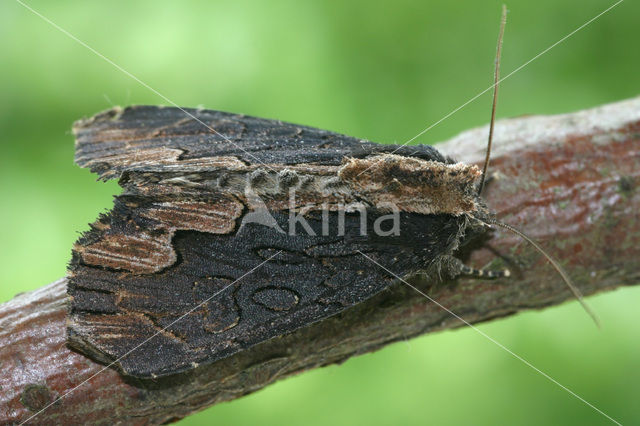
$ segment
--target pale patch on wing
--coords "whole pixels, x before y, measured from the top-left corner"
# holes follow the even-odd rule
[[[459,215],[476,211],[478,207],[476,200],[475,185],[481,173],[477,166],[460,163],[449,164],[389,154],[385,154],[362,159],[348,158],[337,175],[355,191],[373,205],[392,204],[402,211],[426,214],[435,214],[439,213]]]

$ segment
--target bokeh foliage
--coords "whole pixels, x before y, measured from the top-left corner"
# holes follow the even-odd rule
[[[135,1],[85,2],[32,0],[29,5],[178,104],[231,111],[311,125],[377,141],[404,142],[489,85],[501,2],[484,0],[375,2],[365,1]],[[116,105],[168,103],[13,0],[0,3],[0,200],[0,302],[63,276],[73,242],[119,190],[115,183],[97,183],[91,174],[72,165],[73,141],[69,126],[76,119]],[[184,424],[264,425],[299,424],[309,425],[470,424],[605,424],[606,419],[473,331],[465,328],[396,344],[381,351],[281,382],[253,395],[215,407],[184,420]],[[484,331],[623,423],[638,423],[637,396],[640,392],[638,325],[640,289],[626,288],[589,299],[605,327],[598,332],[575,303],[480,326]],[[498,116],[567,112],[638,95],[640,62],[638,53],[640,5],[628,0],[507,80],[502,87]],[[504,45],[503,75],[511,71],[613,3],[602,1],[512,0]],[[490,97],[485,95],[424,135],[417,142],[432,143],[488,121]]]

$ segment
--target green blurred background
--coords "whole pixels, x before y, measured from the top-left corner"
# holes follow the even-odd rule
[[[201,106],[306,124],[378,141],[404,142],[490,84],[501,2],[495,1],[313,1],[163,1],[57,2],[27,1],[38,11],[181,106]],[[0,131],[2,147],[0,158],[0,284],[0,302],[63,277],[73,241],[101,211],[109,208],[118,188],[115,183],[98,183],[89,172],[73,165],[72,121],[116,105],[167,103],[147,89],[13,0],[0,3]],[[602,416],[469,328],[418,338],[349,361],[342,366],[325,368],[292,378],[234,402],[222,404],[183,420],[183,424],[255,425],[526,424],[607,424]],[[575,302],[479,326],[485,332],[624,424],[640,423],[637,403],[640,390],[639,288],[625,288],[588,299],[605,324],[599,332]],[[628,0],[503,83],[498,116],[567,112],[639,95],[640,4]],[[613,3],[606,1],[512,0],[504,44],[503,76]],[[431,144],[488,121],[490,102],[488,93],[417,140]]]

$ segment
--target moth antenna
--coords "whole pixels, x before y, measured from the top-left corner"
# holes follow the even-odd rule
[[[512,226],[495,220],[488,220],[487,222],[501,227],[517,235],[529,243],[538,251],[543,254],[560,275],[573,294],[580,303],[585,311],[589,314],[598,328],[600,328],[600,321],[595,313],[587,304],[584,300],[584,297],[580,291],[557,261],[550,256],[547,252],[528,236]]]
[[[478,195],[481,195],[483,189],[487,171],[489,166],[492,143],[493,136],[497,102],[499,82],[500,67],[500,63],[503,40],[504,31],[506,24],[506,20],[507,10],[506,5],[503,4],[500,28],[496,51],[494,75],[493,96],[491,115],[489,133],[484,165],[482,174],[478,189]]]

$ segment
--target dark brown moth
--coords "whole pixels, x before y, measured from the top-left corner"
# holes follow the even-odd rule
[[[361,252],[403,277],[423,272],[434,279],[468,274],[492,277],[506,275],[508,271],[479,271],[466,266],[454,256],[459,248],[488,232],[489,224],[499,224],[479,195],[484,175],[476,166],[457,163],[429,146],[381,145],[315,128],[217,111],[146,106],[115,108],[75,124],[77,165],[89,168],[103,179],[118,179],[123,189],[110,212],[102,215],[74,246],[68,291],[71,298],[68,333],[70,346],[129,375],[144,378],[170,375],[221,359],[259,343],[332,316],[369,298],[395,283],[396,279],[364,259]]]
[[[160,330],[155,338],[116,363],[127,374],[142,377],[167,375],[220,359],[272,337],[286,333],[335,314],[378,293],[396,280],[384,271],[367,263],[360,251],[405,276],[427,270],[455,276],[462,272],[462,264],[451,256],[462,244],[487,230],[484,224],[492,216],[476,193],[480,169],[450,160],[430,146],[401,147],[381,145],[317,129],[269,120],[205,110],[188,110],[191,114],[232,140],[233,144],[217,136],[176,108],[140,106],[108,111],[75,124],[77,163],[99,174],[102,179],[118,178],[124,192],[116,198],[112,211],[100,217],[74,247],[69,290],[71,302],[69,337],[74,347],[106,362],[114,361]],[[390,212],[384,207],[391,202],[398,210],[399,234],[368,232]],[[252,197],[262,201],[275,225],[243,220],[257,212]],[[278,252],[276,256],[216,296],[211,297]],[[171,326],[184,312],[210,298],[205,304]],[[290,229],[293,216],[296,229]]]

